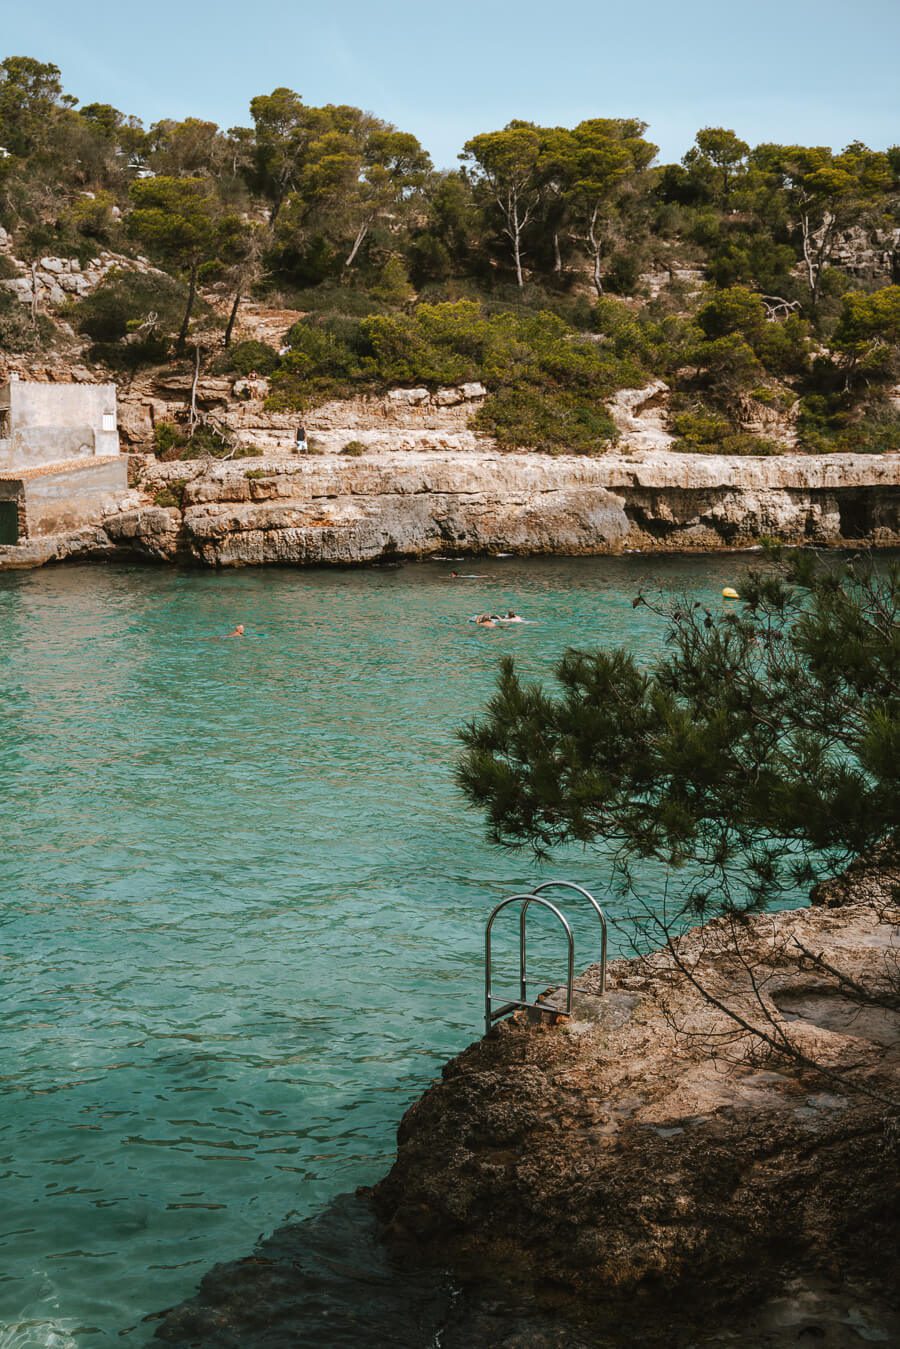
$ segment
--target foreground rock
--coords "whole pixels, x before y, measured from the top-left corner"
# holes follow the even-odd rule
[[[375,1191],[340,1197],[318,1216],[262,1239],[251,1256],[211,1269],[192,1298],[154,1318],[156,1341],[183,1349],[354,1349],[362,1343],[376,1349],[620,1349],[637,1344],[649,1349],[783,1349],[805,1343],[840,1349],[898,1342],[897,1108],[883,1099],[897,1094],[900,1065],[895,886],[892,877],[861,866],[847,875],[842,906],[762,916],[741,927],[740,958],[725,923],[686,935],[673,953],[615,964],[606,999],[597,998],[597,970],[580,979],[574,1019],[552,1027],[508,1021],[459,1056],[402,1120],[396,1165]],[[768,1053],[698,993],[692,978],[768,1033],[781,1026],[799,1054],[819,1065]],[[818,956],[876,996],[866,1002],[816,960]],[[823,903],[842,902],[832,889]]]
[[[740,957],[726,922],[682,938],[677,953],[616,964],[606,1000],[598,999],[596,969],[582,978],[573,1021],[552,1028],[507,1021],[456,1059],[402,1121],[397,1164],[375,1191],[376,1207],[397,1250],[412,1249],[467,1279],[511,1280],[579,1322],[595,1317],[598,1345],[616,1327],[623,1343],[737,1343],[756,1346],[808,1342],[842,1345],[895,1341],[900,1328],[891,1300],[896,1284],[900,1212],[897,1205],[897,1098],[900,1091],[900,1012],[894,942],[899,911],[888,902],[756,917],[740,928]],[[785,1032],[800,1058],[772,1053],[700,995],[692,980],[772,1036]],[[849,979],[884,994],[889,1006],[862,1001],[803,952],[820,953]]]

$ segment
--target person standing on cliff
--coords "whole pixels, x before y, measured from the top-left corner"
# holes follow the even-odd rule
[[[302,425],[297,427],[296,440],[296,453],[308,453],[308,443],[305,429]]]

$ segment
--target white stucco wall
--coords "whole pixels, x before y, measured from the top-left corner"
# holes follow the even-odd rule
[[[0,389],[0,411],[5,412],[6,436],[0,440],[0,464],[12,468],[25,468],[87,455],[106,456],[119,454],[115,384],[57,384],[14,381]]]

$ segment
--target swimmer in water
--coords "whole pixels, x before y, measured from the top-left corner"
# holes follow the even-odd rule
[[[226,635],[228,637],[243,637],[245,630],[243,624],[237,624],[233,631]]]
[[[506,614],[505,621],[511,623],[522,623],[525,621],[514,611],[510,609]]]
[[[491,627],[496,626],[495,620],[492,615],[485,613],[479,615],[476,619],[476,624],[480,626]]]

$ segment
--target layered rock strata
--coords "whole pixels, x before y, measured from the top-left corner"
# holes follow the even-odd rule
[[[900,456],[785,456],[751,459],[650,452],[594,458],[407,451],[354,457],[336,455],[161,463],[150,457],[132,456],[132,491],[119,509],[98,519],[86,535],[59,537],[48,556],[133,556],[214,566],[281,564],[348,564],[430,556],[444,552],[591,555],[639,551],[670,552],[752,547],[768,536],[788,543],[830,546],[862,542],[880,546],[900,546]],[[23,563],[0,552],[0,566]]]
[[[488,454],[403,453],[350,459],[330,456],[259,462],[245,460],[199,466],[142,461],[135,478],[147,501],[165,500],[165,486],[177,481],[182,504],[126,511],[106,521],[103,528],[115,545],[160,558],[180,557],[212,566],[275,563],[355,563],[390,557],[420,557],[446,551],[585,555],[640,549],[666,551],[751,546],[767,535],[792,543],[836,544],[864,540],[883,545],[900,544],[900,458],[863,456],[785,457],[756,460],[661,454],[589,458]]]

